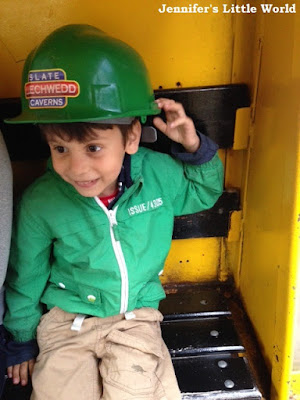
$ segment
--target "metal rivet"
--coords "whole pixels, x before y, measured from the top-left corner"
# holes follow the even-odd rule
[[[201,299],[200,304],[205,305],[209,304],[208,303],[207,300],[202,300]]]
[[[211,336],[214,337],[218,337],[219,336],[219,332],[216,330],[212,330],[210,333]]]
[[[218,361],[218,366],[221,368],[225,368],[229,365],[228,364],[226,361],[222,360],[219,360],[221,361]]]
[[[228,388],[233,388],[235,385],[233,381],[231,380],[226,380],[224,383],[225,387]]]

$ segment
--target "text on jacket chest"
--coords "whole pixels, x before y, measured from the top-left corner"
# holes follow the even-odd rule
[[[133,207],[128,208],[128,212],[131,216],[133,215],[142,213],[159,207],[163,205],[163,201],[162,198],[158,198],[156,199],[150,200],[146,202],[137,205],[131,206]]]

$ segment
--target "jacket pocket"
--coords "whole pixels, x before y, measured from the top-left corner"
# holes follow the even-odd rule
[[[51,282],[61,289],[61,290],[70,292],[74,295],[79,297],[81,301],[85,304],[89,304],[91,306],[96,305],[94,306],[99,306],[102,302],[101,297],[101,293],[99,289],[89,285],[79,283],[72,279],[70,279],[59,274],[54,270],[51,275]]]
[[[94,287],[86,285],[83,285],[79,284],[78,287],[78,293],[82,301],[87,304],[92,305],[98,306],[102,304],[101,294],[100,290]]]

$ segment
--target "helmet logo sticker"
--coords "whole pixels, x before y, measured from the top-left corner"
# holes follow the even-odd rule
[[[26,83],[24,88],[25,92],[25,98],[29,100],[29,108],[35,109],[63,108],[67,106],[69,97],[77,97],[80,92],[80,86],[78,82],[71,80],[67,80],[65,71],[61,69],[47,69],[45,70],[35,70],[29,71],[28,78],[28,82]]]

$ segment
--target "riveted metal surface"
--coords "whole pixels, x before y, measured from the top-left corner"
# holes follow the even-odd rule
[[[187,358],[179,358],[173,359],[173,363],[181,392],[183,400],[196,399],[224,400],[237,399],[248,399],[257,400],[261,399],[261,395],[254,382],[245,358],[241,357],[235,358],[227,353],[216,355],[199,356]]]
[[[231,314],[228,308],[227,302],[223,295],[219,292],[217,288],[198,288],[194,286],[191,288],[187,288],[184,294],[180,290],[176,293],[170,294],[160,303],[160,311],[163,313],[165,321],[182,319],[187,319],[199,317],[211,317]]]
[[[173,358],[176,357],[227,351],[234,352],[242,352],[245,350],[239,339],[231,319],[224,317],[220,317],[218,318],[204,318],[184,320],[176,320],[163,322],[161,325],[163,338]]]

